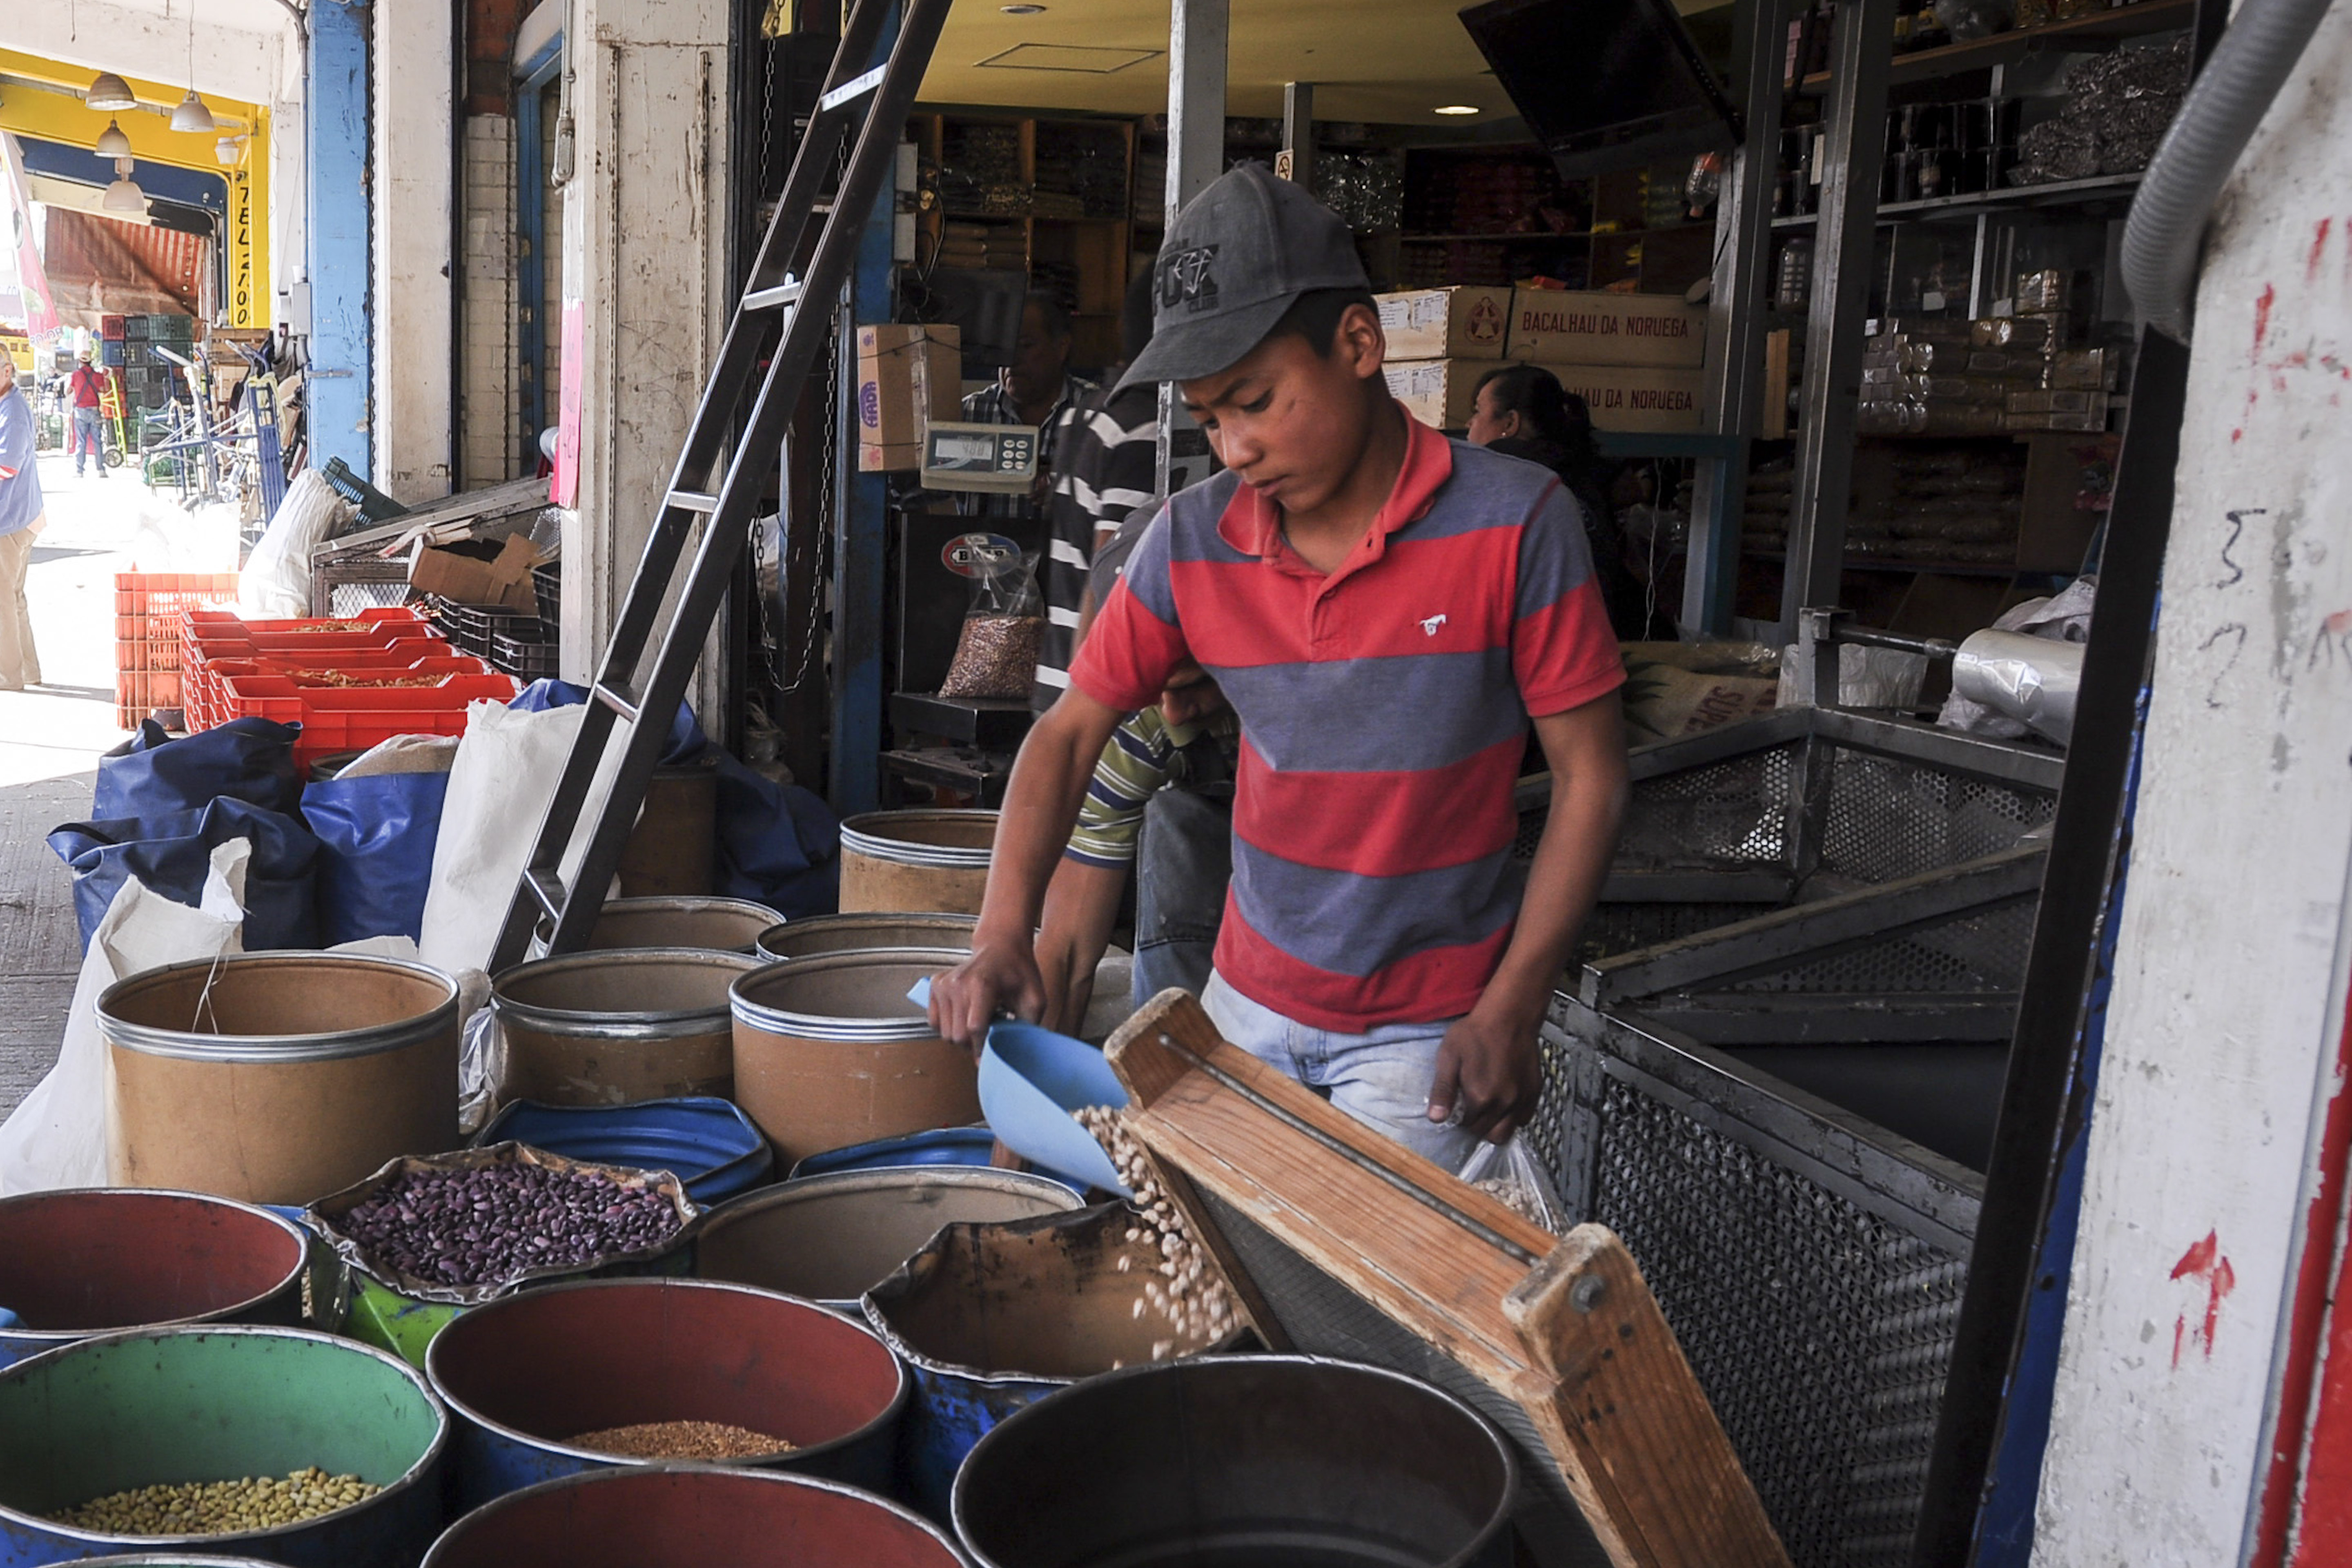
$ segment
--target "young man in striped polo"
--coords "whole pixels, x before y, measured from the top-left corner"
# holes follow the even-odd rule
[[[1159,258],[1155,337],[1127,382],[1175,381],[1226,471],[1176,496],[1145,535],[1070,669],[1071,688],[1030,732],[1008,792],[973,955],[934,985],[931,1016],[943,1033],[975,1048],[999,1008],[1036,1018],[1046,1002],[1032,944],[1041,900],[1106,740],[1124,715],[1150,702],[1188,658],[1217,679],[1244,728],[1234,813],[1233,886],[1204,1005],[1224,1037],[1328,1094],[1339,1107],[1452,1169],[1479,1136],[1505,1139],[1533,1112],[1540,1088],[1536,1027],[1609,864],[1626,787],[1616,690],[1623,677],[1574,501],[1546,469],[1453,441],[1411,419],[1386,392],[1379,321],[1349,234],[1339,217],[1256,164],[1220,178],[1181,214]],[[1553,773],[1551,813],[1523,889],[1514,870],[1512,793],[1531,720]]]

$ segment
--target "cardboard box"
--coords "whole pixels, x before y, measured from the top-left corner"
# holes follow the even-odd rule
[[[903,447],[919,444],[929,420],[952,421],[960,415],[961,358],[960,331],[952,326],[912,324],[866,325],[857,329],[857,410],[859,444]]]
[[[1702,428],[1703,373],[1697,368],[1655,367],[1552,363],[1546,365],[1561,382],[1566,391],[1584,397],[1596,430],[1649,433],[1696,432]]]
[[[514,534],[491,555],[486,543],[427,547],[421,540],[409,565],[409,581],[415,588],[464,605],[496,605],[535,611],[536,599],[531,573],[539,553],[527,534]]]
[[[916,441],[899,444],[859,443],[859,472],[909,471],[919,468],[921,464],[922,442]]]
[[[1541,366],[1559,378],[1567,391],[1585,398],[1596,429],[1632,432],[1683,432],[1701,429],[1702,373],[1697,369],[1550,363]],[[1492,361],[1449,359],[1387,363],[1383,368],[1391,392],[1414,417],[1441,430],[1465,430],[1475,405],[1476,386],[1496,366]]]
[[[1554,364],[1698,367],[1705,361],[1706,311],[1672,296],[1535,289],[1515,289],[1506,357]]]
[[[1378,297],[1379,314],[1390,357],[1399,362],[1423,362],[1451,358],[1490,361],[1502,360],[1512,309],[1512,290],[1496,287],[1459,286],[1383,294]]]
[[[1466,428],[1474,407],[1475,389],[1481,378],[1495,368],[1495,362],[1483,360],[1443,359],[1384,363],[1383,370],[1391,393],[1416,419],[1443,430],[1458,431]]]

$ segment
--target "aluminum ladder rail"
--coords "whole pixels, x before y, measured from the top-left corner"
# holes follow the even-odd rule
[[[897,0],[857,0],[740,300],[730,321],[590,695],[586,712],[511,902],[489,965],[493,973],[522,960],[540,919],[551,917],[551,954],[578,949],[599,913],[677,708],[748,539],[749,524],[819,355],[835,329],[835,307],[849,279],[866,216],[889,185],[898,142],[949,10],[950,0],[908,0],[886,61],[868,68]],[[628,737],[571,887],[560,872],[617,725]],[[822,193],[845,146],[851,149],[830,202]],[[754,394],[739,440],[730,441],[746,395]],[[677,569],[691,542],[694,554],[681,584]]]

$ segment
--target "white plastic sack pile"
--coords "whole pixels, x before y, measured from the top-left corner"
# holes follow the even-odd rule
[[[127,878],[92,936],[80,971],[58,1063],[0,1126],[0,1195],[50,1189],[109,1184],[106,1125],[108,1058],[94,1011],[100,995],[117,981],[160,965],[241,952],[242,900],[251,843],[239,837],[215,848],[200,907],[192,909],[147,889],[136,877]]]
[[[356,514],[356,509],[338,496],[317,469],[310,469],[299,476],[289,487],[239,575],[238,610],[248,618],[290,618],[310,616],[311,559],[314,548]]]
[[[586,710],[581,704],[525,712],[486,699],[470,704],[467,728],[450,771],[421,929],[420,952],[425,962],[452,973],[487,967]],[[619,763],[627,731],[616,725],[562,866],[562,878],[570,886]]]

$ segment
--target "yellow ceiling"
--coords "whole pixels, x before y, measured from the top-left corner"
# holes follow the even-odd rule
[[[1228,111],[1242,116],[1279,115],[1284,84],[1294,79],[1316,83],[1315,113],[1318,120],[1463,127],[1510,117],[1514,111],[1457,16],[1465,0],[1234,0],[1228,59]],[[1170,0],[1047,0],[1042,15],[1005,16],[998,0],[965,0],[951,10],[923,88],[925,101],[1142,114],[1165,111]],[[1118,60],[1112,50],[1155,51],[1140,61],[1109,73],[980,65],[1024,44],[1076,47]],[[1477,117],[1439,117],[1435,108],[1458,103],[1480,108]],[[1057,47],[1034,53],[1062,66],[1084,62]],[[1677,0],[1685,12],[1721,1]]]

